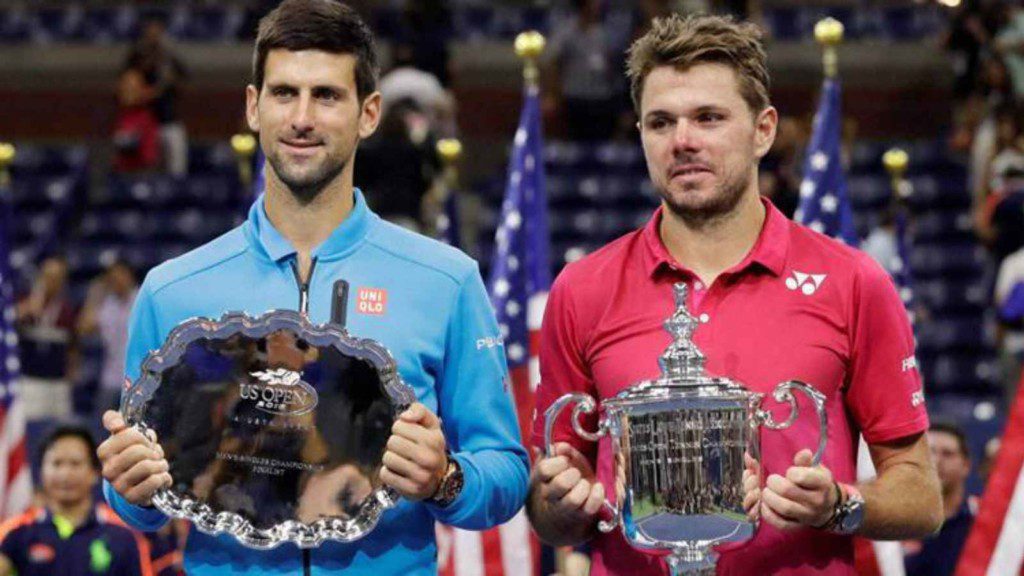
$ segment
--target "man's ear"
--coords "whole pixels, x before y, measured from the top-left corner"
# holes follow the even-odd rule
[[[251,131],[258,133],[260,129],[258,109],[259,90],[251,84],[246,87],[246,117],[247,123]]]
[[[369,138],[376,130],[379,124],[381,116],[381,93],[375,92],[365,98],[361,106],[361,112],[359,122],[359,135],[361,139]]]
[[[758,114],[755,124],[754,146],[755,150],[755,154],[758,159],[763,158],[768,152],[773,144],[777,134],[778,120],[778,112],[774,107],[769,106]]]

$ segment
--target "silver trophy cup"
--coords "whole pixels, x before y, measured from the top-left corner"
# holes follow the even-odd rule
[[[571,417],[574,433],[592,442],[609,435],[613,445],[616,503],[604,502],[608,518],[599,521],[598,529],[606,534],[619,527],[630,546],[643,551],[669,551],[666,559],[672,574],[714,574],[716,557],[714,546],[751,540],[758,525],[744,511],[742,477],[747,456],[760,463],[760,426],[779,431],[790,427],[799,414],[794,389],[811,398],[819,419],[819,440],[812,465],[819,464],[826,442],[827,419],[824,394],[799,381],[782,382],[775,387],[772,398],[790,404],[789,418],[779,423],[762,405],[765,394],[754,393],[730,379],[708,376],[704,371],[705,357],[691,340],[698,321],[686,310],[687,285],[680,283],[674,286],[677,310],[663,325],[675,339],[659,359],[663,374],[659,379],[642,381],[603,402],[597,431],[591,434],[580,426],[579,415],[595,411],[595,399],[583,393],[565,394],[545,411],[545,439],[548,455],[553,454],[553,426],[561,410],[575,403]]]

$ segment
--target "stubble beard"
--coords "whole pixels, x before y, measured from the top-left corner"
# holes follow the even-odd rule
[[[348,163],[348,159],[336,159],[328,156],[319,167],[307,175],[298,175],[290,172],[279,152],[267,156],[268,162],[278,178],[290,192],[294,199],[302,206],[307,206],[316,200],[327,186],[343,172]]]
[[[667,209],[689,227],[694,228],[706,228],[724,219],[734,212],[742,199],[750,183],[751,179],[749,172],[743,171],[738,174],[726,178],[724,182],[715,185],[714,189],[707,199],[695,203],[676,200],[667,187],[660,187],[657,191]],[[697,193],[697,185],[685,185],[682,192],[688,195]]]

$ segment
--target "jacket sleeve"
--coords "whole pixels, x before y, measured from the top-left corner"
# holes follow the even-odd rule
[[[126,382],[135,382],[140,376],[142,363],[150,351],[158,349],[162,342],[159,332],[154,306],[147,281],[140,288],[129,320],[128,341],[125,366]],[[109,504],[124,521],[132,527],[142,531],[156,531],[167,522],[168,517],[155,508],[146,508],[132,505],[116,492],[111,484],[104,479],[103,486],[103,494]]]
[[[521,442],[516,414],[509,388],[505,352],[493,310],[478,271],[475,265],[459,288],[448,323],[445,357],[438,387],[439,412],[448,446],[461,466],[464,474],[464,487],[455,501],[443,508],[427,504],[434,517],[443,523],[466,529],[485,529],[507,521],[520,510],[525,500],[528,480],[528,455]]]

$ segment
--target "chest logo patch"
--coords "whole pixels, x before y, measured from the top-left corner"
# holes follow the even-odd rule
[[[387,307],[387,291],[383,289],[359,287],[357,293],[356,312],[369,315],[385,315]]]
[[[785,284],[787,288],[792,291],[799,291],[808,296],[812,295],[819,289],[826,279],[827,275],[823,274],[812,274],[800,272],[794,270],[789,278],[786,279]]]
[[[33,563],[42,564],[53,562],[56,555],[54,548],[46,544],[41,543],[37,543],[30,546],[28,551],[29,561]]]

